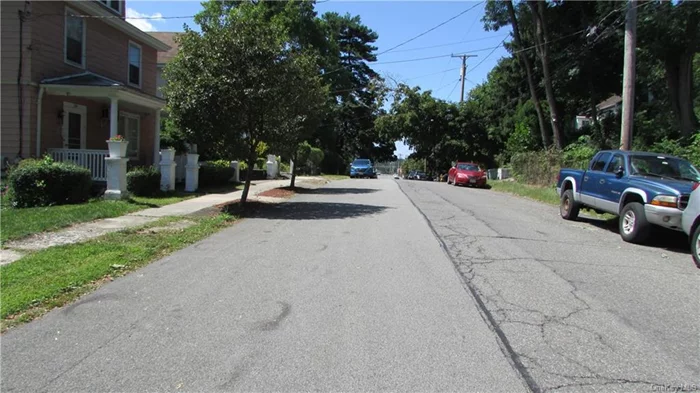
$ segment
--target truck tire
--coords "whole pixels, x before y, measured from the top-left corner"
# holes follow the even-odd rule
[[[563,219],[568,220],[576,220],[578,217],[580,209],[580,204],[574,200],[573,190],[569,189],[562,194],[560,206],[560,214]]]
[[[696,265],[700,268],[700,225],[695,228],[690,238],[691,242],[691,251],[693,259]]]
[[[638,202],[630,202],[624,206],[620,214],[619,223],[619,231],[621,236],[624,241],[632,243],[640,244],[645,242],[649,236],[651,231],[651,224],[647,221],[644,209],[644,205]]]

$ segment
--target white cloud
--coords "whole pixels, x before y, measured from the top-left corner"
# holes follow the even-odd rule
[[[147,14],[138,12],[132,8],[127,8],[126,13],[126,21],[130,23],[138,28],[143,31],[157,31],[157,29],[154,25],[154,22],[165,22],[161,13]]]

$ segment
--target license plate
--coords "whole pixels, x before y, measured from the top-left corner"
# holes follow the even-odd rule
[[[470,183],[476,183],[476,179],[470,179]]]

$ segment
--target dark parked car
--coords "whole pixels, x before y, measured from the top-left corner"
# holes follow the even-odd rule
[[[410,171],[406,177],[406,179],[411,180],[415,180],[416,178],[417,171],[413,170],[415,171]]]
[[[415,173],[415,180],[431,181],[432,180],[432,176],[429,175],[424,172],[419,171]]]

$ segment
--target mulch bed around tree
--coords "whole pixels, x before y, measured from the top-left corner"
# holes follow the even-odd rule
[[[257,194],[257,196],[267,197],[280,198],[289,198],[295,195],[296,191],[288,187],[278,188],[268,190],[261,193]]]

